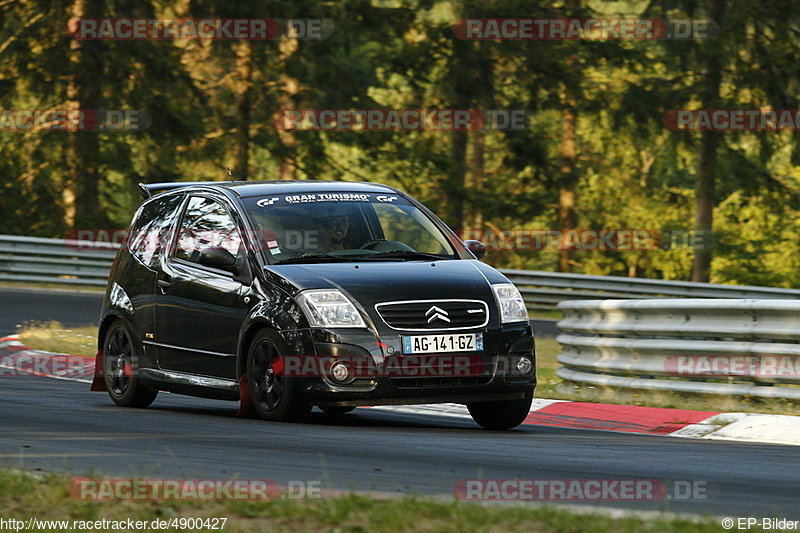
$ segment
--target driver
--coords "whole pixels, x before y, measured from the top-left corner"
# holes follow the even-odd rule
[[[350,223],[349,216],[346,209],[342,206],[336,206],[325,213],[315,217],[319,238],[318,246],[321,253],[327,253],[335,251],[340,251],[344,249],[344,242],[348,234]]]

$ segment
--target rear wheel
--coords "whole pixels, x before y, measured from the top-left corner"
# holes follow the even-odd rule
[[[480,402],[468,403],[467,407],[474,421],[482,427],[486,429],[495,430],[502,430],[514,428],[522,423],[526,418],[530,410],[532,404],[533,396],[531,392],[525,399],[513,400],[507,400],[488,402]]]
[[[141,355],[128,329],[121,320],[117,320],[112,323],[107,332],[104,340],[103,367],[103,375],[108,393],[112,400],[118,405],[128,407],[146,407],[153,403],[158,393],[142,385],[138,376],[138,363]]]
[[[251,394],[254,407],[259,416],[266,420],[281,421],[295,420],[305,415],[310,411],[310,407],[297,390],[297,384],[295,380],[282,375],[283,363],[280,358],[288,352],[278,335],[267,331],[263,331],[257,334],[250,346],[248,357],[247,372],[248,384]]]
[[[357,408],[354,406],[319,406],[320,409],[325,413],[332,416],[345,414],[352,411]]]

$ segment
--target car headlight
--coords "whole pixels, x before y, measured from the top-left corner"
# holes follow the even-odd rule
[[[502,323],[509,323],[529,320],[525,303],[517,287],[510,283],[493,284],[492,286],[495,296],[500,309]]]
[[[350,300],[339,290],[332,289],[330,290],[312,290],[301,292],[297,297],[298,302],[304,311],[309,322],[312,326],[323,327],[366,327],[360,314]]]

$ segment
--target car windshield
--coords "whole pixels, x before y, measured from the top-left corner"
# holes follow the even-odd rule
[[[243,202],[259,234],[256,241],[273,264],[292,263],[399,260],[404,261],[450,259],[458,259],[457,254],[445,235],[428,216],[402,196],[389,194],[331,192],[281,195],[246,198]]]

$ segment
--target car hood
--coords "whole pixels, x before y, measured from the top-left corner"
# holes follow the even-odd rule
[[[297,290],[333,288],[341,290],[365,308],[370,308],[377,303],[402,300],[433,299],[480,299],[492,305],[494,298],[490,284],[508,282],[505,277],[492,267],[474,260],[445,260],[432,262],[407,261],[292,265],[279,265],[266,267],[267,271],[284,279]]]

